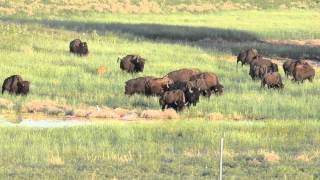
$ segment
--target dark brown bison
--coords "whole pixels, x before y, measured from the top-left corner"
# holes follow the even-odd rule
[[[300,60],[295,63],[295,64],[293,72],[293,80],[295,80],[297,82],[302,82],[307,79],[311,82],[312,82],[315,75],[315,71],[310,64],[305,61],[300,61]]]
[[[189,79],[192,81],[198,80],[198,85],[200,84],[203,86],[202,91],[203,92],[207,93],[210,92],[210,94],[205,94],[208,95],[210,98],[211,92],[211,91],[215,91],[213,92],[219,95],[222,95],[224,86],[219,83],[219,79],[217,75],[213,73],[209,72],[203,72],[205,73],[201,73],[193,76]],[[199,79],[202,80],[200,79],[204,80],[204,84],[199,81]]]
[[[120,59],[120,68],[124,71],[126,71],[130,73],[141,72],[143,72],[144,69],[145,59],[144,59],[138,55],[128,55],[122,58],[123,59],[118,58],[118,62]]]
[[[253,60],[250,64],[250,67],[249,74],[253,80],[260,79],[262,79],[266,73],[271,72],[278,72],[278,65],[274,63],[269,60],[263,59],[262,56],[258,56],[257,58]]]
[[[2,87],[2,94],[6,91],[7,91],[11,94],[15,94],[18,95],[20,94],[27,95],[29,91],[29,82],[27,81],[23,81],[22,77],[19,75],[12,75],[4,80]]]
[[[253,60],[257,58],[258,54],[258,53],[257,49],[253,48],[251,48],[245,51],[240,52],[237,57],[237,66],[240,61],[243,67],[244,64],[250,64]]]
[[[175,82],[181,81],[181,82],[185,81],[189,81],[191,77],[200,73],[202,72],[200,70],[195,68],[193,69],[184,68],[182,69],[178,69],[180,70],[173,71],[167,74],[167,76]]]
[[[171,79],[167,76],[165,76],[161,78],[154,78],[147,81],[146,82],[145,89],[146,95],[156,95],[158,96],[163,94],[166,87],[169,87],[169,85],[174,83],[172,79]]]
[[[185,95],[183,91],[181,90],[174,90],[170,91],[166,91],[163,95],[161,95],[159,102],[161,106],[162,110],[164,110],[166,108],[172,108],[176,110],[176,111],[180,111],[184,109],[183,108],[186,102],[185,99]]]
[[[293,71],[295,66],[296,61],[294,60],[286,60],[283,64],[283,69],[285,74],[287,78],[291,75],[293,75]]]
[[[154,77],[148,76],[146,77],[140,77],[126,81],[125,84],[125,93],[126,95],[141,94],[146,94],[145,88],[146,84],[146,82],[152,79],[154,79]]]
[[[69,46],[70,52],[81,56],[85,56],[88,55],[89,51],[88,52],[88,47],[86,42],[82,42],[80,39],[76,39],[72,41],[71,41]]]
[[[191,83],[193,82],[187,81],[182,81],[184,82],[179,81],[172,84],[167,87],[165,89],[164,87],[165,91],[180,90],[182,90],[185,94],[185,98],[186,104],[189,108],[191,105],[195,105],[194,106],[199,102],[200,90],[200,89],[196,87]]]
[[[29,93],[29,89],[30,83],[29,81],[21,81],[17,83],[18,89],[18,93],[16,94],[27,95]]]
[[[276,72],[269,72],[271,73],[267,73],[262,79],[261,82],[261,86],[262,88],[265,87],[266,84],[268,88],[273,88],[282,89],[284,86],[283,82],[282,84],[282,79],[280,73]]]

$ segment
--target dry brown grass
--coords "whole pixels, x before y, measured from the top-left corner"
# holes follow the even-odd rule
[[[49,100],[35,100],[28,103],[22,108],[22,112],[35,113],[46,113],[50,115],[71,114],[69,113],[72,113],[72,107],[63,103]]]
[[[179,116],[175,110],[171,109],[167,109],[163,111],[159,110],[147,110],[143,111],[140,115],[141,118],[152,119],[178,119],[179,117]]]
[[[51,166],[61,166],[65,165],[65,161],[59,156],[51,156],[48,160],[48,165]]]
[[[14,107],[14,103],[10,100],[2,98],[0,98],[0,109],[12,109]]]
[[[280,156],[274,152],[265,152],[263,153],[264,157],[264,161],[271,162],[277,162],[281,160]]]

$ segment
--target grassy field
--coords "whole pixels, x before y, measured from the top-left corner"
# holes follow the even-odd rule
[[[218,176],[219,142],[220,138],[225,132],[224,171],[225,179],[320,179],[319,168],[320,148],[319,144],[320,138],[319,130],[320,126],[318,121],[289,121],[231,122],[190,121],[189,120],[173,122],[136,123],[134,124],[111,122],[104,125],[69,128],[38,129],[22,128],[1,128],[0,135],[0,176],[4,179],[36,179],[40,178],[51,179],[165,179],[214,179]]]
[[[213,11],[213,1],[184,2],[176,1],[145,1],[158,4],[160,9],[155,13],[156,6],[146,6],[137,1],[127,1],[128,6],[123,5],[124,1],[112,1],[119,7],[112,10],[99,1],[82,6],[80,1],[71,0],[67,2],[43,1],[13,3],[9,1],[0,2],[0,59],[1,63],[0,80],[4,79],[10,75],[19,74],[31,82],[31,90],[28,97],[14,97],[4,94],[0,99],[1,114],[6,111],[5,99],[14,102],[16,109],[24,104],[39,100],[50,100],[75,107],[82,106],[97,106],[120,107],[137,110],[160,109],[157,97],[134,96],[129,98],[124,95],[124,82],[132,78],[149,75],[161,77],[171,71],[184,67],[195,68],[217,73],[225,89],[224,95],[201,99],[199,104],[181,113],[181,120],[176,122],[129,123],[113,122],[102,125],[68,128],[38,129],[28,128],[0,127],[0,177],[5,179],[12,178],[28,179],[49,177],[53,179],[69,178],[74,179],[133,179],[212,179],[218,175],[218,160],[219,138],[225,133],[226,148],[225,155],[225,176],[229,179],[318,179],[320,132],[319,134],[320,80],[317,74],[313,83],[296,84],[284,78],[285,87],[282,91],[261,89],[259,81],[252,81],[248,73],[249,67],[236,68],[236,55],[239,51],[255,46],[263,55],[276,59],[280,57],[300,58],[301,57],[313,59],[320,56],[320,46],[273,44],[268,40],[299,40],[320,39],[320,13],[315,10],[319,5],[316,1],[289,1],[283,0],[275,2],[263,1],[246,1],[252,9],[243,7],[226,9],[229,11],[219,11],[224,8],[222,1],[214,1],[219,7]],[[145,72],[133,75],[121,72],[116,59],[131,53],[139,54],[147,59]],[[69,42],[77,37],[88,42],[90,52],[88,57],[80,57],[69,54],[68,50]],[[214,122],[206,120],[210,113],[221,114],[225,117],[235,116],[245,120],[240,122],[230,121]],[[107,73],[102,76],[97,76],[96,69],[101,65],[107,65]],[[199,6],[208,2],[212,9],[204,10]],[[142,7],[151,8],[139,13],[129,14],[138,10]],[[244,1],[229,1],[234,4]],[[174,11],[167,7],[175,7]],[[280,66],[280,74],[284,74]],[[110,12],[124,12],[119,14]]]

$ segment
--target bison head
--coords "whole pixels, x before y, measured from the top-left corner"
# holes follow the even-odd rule
[[[30,82],[26,81],[21,81],[17,83],[18,89],[18,94],[20,94],[27,95],[29,91],[29,88]]]
[[[223,93],[224,86],[220,84],[216,85],[214,88],[214,92],[219,95],[222,95]]]
[[[143,72],[144,68],[145,59],[139,57],[134,59],[133,59],[132,63],[133,62],[135,66],[135,71],[138,72]]]
[[[79,46],[79,53],[85,55],[89,54],[88,53],[88,47],[86,42],[81,42]]]

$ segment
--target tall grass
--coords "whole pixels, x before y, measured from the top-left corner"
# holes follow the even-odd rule
[[[224,173],[225,178],[261,179],[282,178],[298,179],[315,178],[319,177],[318,171],[319,145],[320,138],[318,121],[291,121],[245,122],[229,122],[191,121],[186,120],[176,122],[134,123],[135,124],[109,122],[104,125],[82,127],[43,129],[17,128],[1,128],[0,135],[0,177],[5,179],[10,178],[40,178],[59,179],[63,178],[82,179],[94,178],[99,179],[109,179],[114,178],[121,179],[212,179],[218,176],[219,139],[225,132]],[[271,161],[267,159],[269,153],[280,158],[279,160]]]

